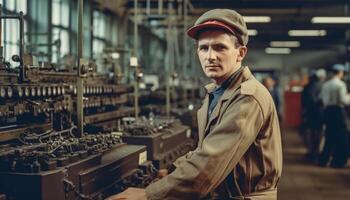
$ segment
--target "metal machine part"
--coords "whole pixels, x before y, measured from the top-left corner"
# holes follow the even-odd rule
[[[13,56],[13,60],[19,63],[19,67],[14,68],[0,55],[0,185],[0,200],[6,199],[17,200],[25,199],[48,200],[101,199],[121,191],[130,186],[139,187],[145,187],[154,180],[157,173],[157,168],[167,168],[178,157],[184,154],[193,147],[188,127],[171,118],[156,118],[135,123],[128,123],[121,127],[120,121],[124,117],[133,115],[137,109],[125,106],[133,90],[133,86],[121,84],[114,79],[105,74],[98,74],[93,63],[84,63],[83,59],[79,59],[78,66],[71,66],[69,71],[61,70],[53,64],[36,66],[29,60],[33,60],[21,50],[19,56]],[[123,128],[128,133],[121,138],[119,133],[112,132]],[[19,14],[18,18],[22,27],[23,15]],[[1,19],[5,18],[0,12]],[[21,49],[24,41],[21,41]],[[122,143],[126,141],[131,144]]]
[[[61,131],[56,131],[50,130],[40,134],[32,132],[26,132],[21,135],[19,139],[21,145],[7,144],[0,145],[0,193],[4,193],[10,199],[25,199],[30,196],[33,199],[51,200],[76,199],[100,199],[120,191],[121,188],[133,186],[144,186],[150,183],[154,179],[155,171],[151,166],[146,164],[147,159],[146,154],[146,147],[137,145],[128,145],[121,143],[121,139],[119,135],[114,133],[102,133],[76,138],[74,135],[75,126],[69,129]]]
[[[123,141],[129,144],[146,145],[147,147],[147,156],[153,163],[157,169],[170,168],[173,162],[178,158],[184,155],[189,151],[194,149],[194,141],[191,137],[191,131],[189,127],[182,124],[178,121],[173,118],[165,117],[156,117],[150,120],[146,119],[122,126],[125,133],[122,137]]]

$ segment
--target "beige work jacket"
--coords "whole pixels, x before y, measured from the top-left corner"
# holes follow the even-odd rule
[[[153,200],[184,200],[207,199],[240,199],[263,200],[277,200],[277,184],[281,176],[282,164],[282,152],[280,131],[277,113],[272,98],[267,89],[254,78],[247,66],[243,68],[234,79],[219,100],[209,119],[207,117],[209,98],[207,94],[202,105],[198,112],[199,143],[196,149],[177,161],[177,167],[175,171],[164,178],[150,185],[146,189],[147,198]],[[206,88],[209,93],[215,88],[214,84],[208,84]]]

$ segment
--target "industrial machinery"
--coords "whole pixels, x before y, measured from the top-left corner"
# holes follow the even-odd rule
[[[5,193],[8,199],[25,199],[29,196],[33,199],[48,199],[52,200],[71,199],[102,199],[108,195],[116,193],[129,186],[145,186],[152,180],[155,173],[151,164],[147,162],[146,146],[127,145],[121,141],[120,135],[111,131],[117,124],[119,118],[132,114],[134,109],[121,106],[126,100],[126,94],[129,90],[127,86],[104,82],[104,78],[91,72],[87,72],[84,88],[84,126],[86,130],[82,136],[77,135],[76,126],[77,116],[76,111],[77,103],[76,101],[75,72],[56,71],[54,67],[41,68],[33,66],[24,62],[25,82],[19,78],[17,69],[5,67],[5,62],[1,64],[0,106],[0,193]]]
[[[136,122],[124,122],[123,129],[122,129],[124,133],[122,137],[123,141],[129,144],[142,145],[147,145],[147,157],[152,161],[154,166],[158,169],[170,169],[172,164],[177,158],[182,156],[189,151],[194,149],[194,141],[191,137],[191,131],[190,127],[182,124],[174,118],[170,117],[164,117],[156,116],[155,118],[151,112],[148,119],[144,118]]]
[[[16,66],[10,64],[3,56],[3,48],[0,43],[0,199],[15,200],[27,199],[44,200],[103,199],[108,196],[122,191],[129,186],[144,187],[156,179],[157,168],[169,168],[173,161],[193,148],[190,129],[173,118],[165,118],[153,117],[146,119],[141,117],[136,120],[125,120],[135,114],[135,108],[126,106],[134,87],[119,83],[118,73],[111,77],[105,74],[97,73],[97,66],[92,62],[79,60],[77,67],[62,68],[50,63],[35,64],[32,56],[24,53],[23,13],[12,16],[0,15],[0,20],[13,19],[18,19],[20,27],[20,48],[19,55],[14,55],[12,59]]]
[[[61,131],[48,131],[42,134],[30,133],[24,133],[21,137],[21,145],[2,145],[0,153],[0,186],[1,192],[5,193],[9,199],[51,199],[55,200],[70,199],[102,199],[111,194],[122,191],[123,187],[127,187],[132,185],[139,186],[145,186],[152,180],[151,176],[145,174],[151,171],[143,171],[138,166],[146,161],[145,150],[145,146],[134,146],[121,143],[120,136],[110,133],[102,133],[90,135],[79,138],[73,137],[74,127]]]
[[[18,19],[20,23],[20,55],[14,55],[11,59],[19,65],[13,66],[3,58],[1,43],[0,47],[0,167],[0,199],[21,200],[19,199],[52,200],[75,199],[101,199],[121,191],[130,186],[144,187],[152,181],[156,172],[150,162],[147,161],[147,150],[145,146],[135,145],[128,145],[122,142],[120,134],[111,131],[113,126],[117,126],[118,119],[130,115],[134,109],[121,106],[127,100],[126,93],[130,92],[129,87],[125,85],[117,84],[104,76],[95,72],[93,63],[86,63],[81,70],[84,79],[83,90],[83,97],[77,96],[77,68],[72,70],[59,70],[52,64],[35,65],[31,56],[23,54],[23,13],[13,16],[0,15],[0,19]],[[80,135],[77,126],[79,118],[77,111],[79,98],[83,98],[83,124],[84,130]]]

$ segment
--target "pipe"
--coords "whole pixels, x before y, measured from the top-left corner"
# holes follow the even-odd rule
[[[84,86],[83,78],[81,72],[82,62],[81,64],[82,58],[83,38],[82,30],[83,16],[83,0],[79,0],[78,3],[78,39],[77,43],[78,47],[78,51],[77,72],[77,123],[78,137],[82,137],[84,133],[83,124],[83,84]]]

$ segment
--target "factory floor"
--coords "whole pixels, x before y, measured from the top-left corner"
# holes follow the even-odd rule
[[[297,130],[289,129],[282,131],[283,137],[284,161],[284,165],[282,177],[279,186],[278,199],[281,200],[350,200],[350,168],[349,166],[343,169],[337,169],[326,167],[319,167],[307,159],[305,155],[307,151],[303,142],[297,131]]]

